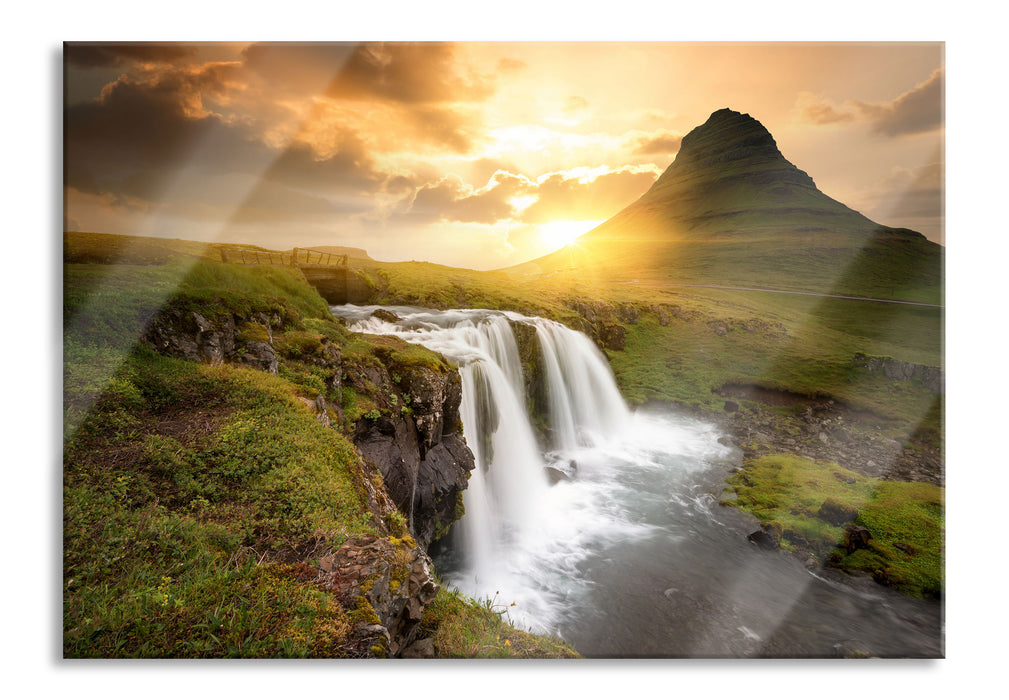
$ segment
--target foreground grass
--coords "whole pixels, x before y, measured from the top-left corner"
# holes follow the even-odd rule
[[[420,634],[433,640],[436,656],[443,658],[578,658],[581,656],[571,646],[560,640],[533,634],[514,627],[506,621],[509,606],[488,600],[481,604],[458,593],[443,587],[435,599],[425,611],[420,627]]]
[[[877,580],[915,597],[938,598],[943,594],[944,514],[944,488],[929,484],[886,481],[862,476],[831,463],[820,463],[785,455],[769,455],[749,462],[727,481],[737,494],[737,500],[727,503],[753,514],[763,523],[780,529],[783,549],[808,550],[831,566],[847,571],[866,572]],[[848,551],[844,546],[844,518],[869,530],[872,536],[867,547]],[[831,513],[848,513],[848,518],[831,517]]]
[[[64,652],[66,656],[194,657],[199,656],[341,656],[349,624],[339,602],[315,589],[305,571],[282,561],[300,562],[299,554],[323,546],[337,548],[350,533],[373,531],[363,498],[352,477],[358,461],[351,444],[335,431],[324,429],[295,397],[295,387],[266,373],[226,366],[215,367],[161,357],[138,349],[117,373],[113,385],[92,407],[64,451]]]

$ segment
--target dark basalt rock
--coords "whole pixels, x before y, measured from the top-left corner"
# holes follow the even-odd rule
[[[749,541],[762,549],[773,551],[780,549],[782,533],[782,528],[780,524],[772,522],[761,525],[761,529],[752,533],[746,537]]]
[[[445,533],[458,516],[458,505],[475,463],[472,453],[462,437],[459,412],[462,396],[461,379],[456,371],[440,371],[426,367],[401,368],[397,386],[384,365],[372,365],[365,367],[354,367],[346,379],[361,393],[370,385],[384,411],[376,418],[361,417],[350,436],[360,452],[382,475],[387,492],[407,520],[410,531],[419,544],[425,548]],[[409,396],[409,405],[390,402],[390,396]]]

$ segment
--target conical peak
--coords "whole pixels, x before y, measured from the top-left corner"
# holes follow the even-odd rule
[[[683,138],[680,149],[675,162],[680,164],[705,165],[743,159],[778,159],[782,157],[772,136],[762,124],[748,114],[743,114],[726,108],[714,112],[703,125],[695,128]]]
[[[657,180],[648,196],[667,195],[670,187],[696,186],[706,182],[746,179],[755,184],[766,184],[774,182],[786,182],[807,187],[816,187],[808,175],[795,167],[782,156],[773,137],[761,123],[749,115],[725,108],[713,112],[706,122],[690,131],[682,140],[680,149],[674,161]]]

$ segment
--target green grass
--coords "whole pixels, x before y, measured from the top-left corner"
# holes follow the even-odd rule
[[[66,656],[268,656],[343,655],[340,643],[349,628],[340,605],[278,562],[323,541],[335,549],[350,533],[374,531],[354,475],[359,463],[351,444],[336,431],[324,429],[295,397],[295,389],[281,378],[238,367],[200,365],[139,350],[129,355],[110,386],[91,407],[64,451],[64,652]],[[79,396],[71,385],[66,398],[72,404]]]
[[[737,500],[726,503],[751,513],[763,523],[777,523],[781,526],[783,547],[787,549],[801,548],[812,552],[832,566],[849,571],[861,571],[912,596],[938,598],[943,592],[944,512],[944,488],[930,484],[885,481],[862,476],[831,463],[818,463],[802,458],[784,455],[770,455],[747,462],[744,469],[729,478],[728,483],[736,490]],[[842,548],[844,526],[832,524],[819,516],[821,506],[828,500],[857,512],[854,524],[866,527],[872,535],[869,547],[848,553]]]
[[[478,602],[443,586],[435,599],[426,609],[419,630],[420,637],[432,637],[436,656],[440,658],[579,658],[577,652],[562,640],[529,633],[510,624],[508,617],[509,603],[500,602],[495,599]]]

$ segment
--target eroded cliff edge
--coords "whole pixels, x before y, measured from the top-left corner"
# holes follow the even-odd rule
[[[475,461],[463,437],[459,409],[463,393],[458,370],[440,356],[391,337],[366,341],[333,323],[335,331],[319,326],[307,329],[296,320],[277,313],[219,311],[202,313],[182,306],[168,306],[151,319],[141,342],[164,355],[201,362],[237,364],[284,377],[301,388],[301,400],[323,426],[343,433],[357,448],[356,478],[378,535],[353,534],[338,547],[316,551],[318,564],[313,567],[317,585],[337,595],[352,616],[355,653],[368,656],[400,656],[413,641],[424,610],[439,590],[427,550],[463,514],[462,497]]]

